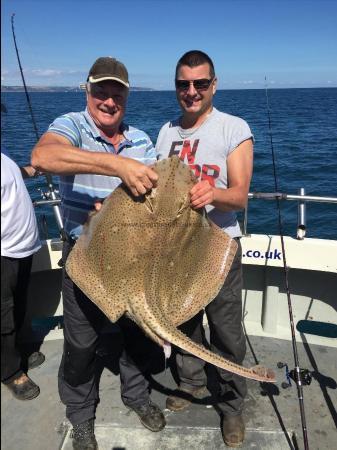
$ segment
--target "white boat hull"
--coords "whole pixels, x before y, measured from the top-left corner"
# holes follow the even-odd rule
[[[289,281],[294,318],[297,325],[296,340],[327,346],[337,347],[337,339],[330,333],[337,321],[337,241],[317,239],[298,240],[286,236],[284,240],[289,274]],[[243,254],[243,316],[245,328],[248,335],[261,336],[291,340],[287,296],[285,290],[284,272],[280,236],[250,235],[241,239]],[[26,338],[30,332],[29,325],[32,321],[34,329],[44,327],[44,339],[53,339],[62,337],[62,320],[63,312],[62,305],[61,282],[62,271],[59,264],[62,244],[58,240],[53,239],[44,242],[42,248],[34,257],[31,283],[29,293],[29,305],[26,323]]]

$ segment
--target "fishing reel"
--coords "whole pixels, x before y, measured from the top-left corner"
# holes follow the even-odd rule
[[[288,365],[287,364],[282,362],[278,362],[277,367],[281,369],[281,368],[285,367],[285,373],[287,380],[287,382],[282,382],[281,385],[284,389],[288,388],[292,386],[291,381],[292,380],[297,384],[300,380],[300,384],[304,386],[306,385],[310,385],[312,380],[312,373],[307,369],[300,368],[298,373],[297,369],[296,368],[289,371]]]
[[[59,191],[57,190],[52,190],[54,191],[48,190],[49,191],[44,191],[40,188],[37,188],[43,200],[54,200],[54,195],[52,194],[58,195],[59,193]]]

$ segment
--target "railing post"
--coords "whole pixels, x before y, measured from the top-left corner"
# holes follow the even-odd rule
[[[246,206],[244,210],[244,214],[243,227],[243,236],[246,236],[247,234],[248,215],[248,202],[247,200]]]
[[[300,200],[298,204],[298,216],[297,235],[297,239],[302,240],[304,239],[306,232],[306,203],[304,200]],[[304,196],[305,194],[305,189],[300,187],[299,192],[298,192],[300,196]]]

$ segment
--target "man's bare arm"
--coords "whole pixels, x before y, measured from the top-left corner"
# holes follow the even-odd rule
[[[229,156],[227,160],[227,166],[228,188],[224,189],[212,187],[207,181],[201,181],[194,186],[191,191],[191,203],[194,208],[200,208],[208,204],[210,204],[223,211],[233,211],[245,208],[249,190],[253,167],[253,144],[251,138],[240,144]]]
[[[31,162],[33,167],[40,171],[53,173],[62,175],[87,173],[120,177],[129,188],[133,194],[137,196],[143,194],[154,186],[158,178],[158,176],[152,168],[132,159],[109,153],[93,152],[87,151],[73,146],[66,138],[50,132],[46,132],[33,149]]]

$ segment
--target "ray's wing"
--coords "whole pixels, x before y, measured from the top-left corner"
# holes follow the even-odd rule
[[[75,283],[86,295],[91,301],[97,305],[112,322],[118,320],[127,309],[128,300],[134,297],[138,292],[143,290],[144,271],[143,254],[150,246],[151,234],[142,229],[141,236],[138,224],[147,220],[141,217],[149,212],[142,204],[135,202],[123,187],[119,187],[105,200],[101,209],[98,213],[92,214],[81,235],[74,247],[66,263],[66,269],[69,275]]]
[[[170,317],[173,324],[178,325],[192,317],[213,300],[219,291],[227,275],[237,248],[237,243],[223,231],[207,218],[205,210],[194,211],[190,206],[190,190],[197,181],[191,170],[176,157],[172,157],[156,163],[155,168],[159,176],[158,187],[154,196],[148,196],[147,200],[153,213],[152,217],[153,223],[151,251],[144,256],[145,274],[144,286],[147,301],[158,304],[165,316]]]
[[[171,323],[178,326],[193,317],[216,297],[227,276],[237,249],[237,243],[213,223],[199,214],[199,220],[189,229],[187,234],[178,233],[180,229],[185,227],[177,225],[177,232],[171,231],[162,245],[161,257],[153,267],[150,273],[150,279],[146,285],[150,287],[147,295],[150,301],[158,303],[165,316],[170,318]]]

